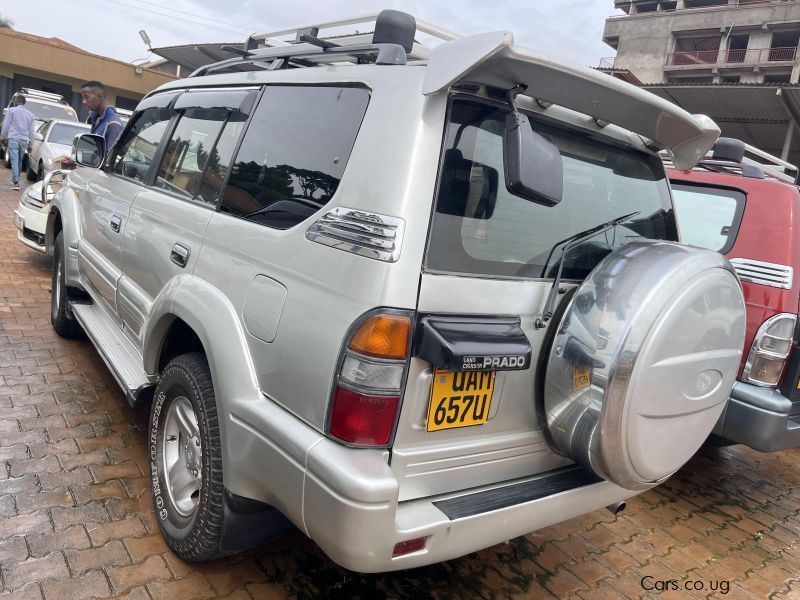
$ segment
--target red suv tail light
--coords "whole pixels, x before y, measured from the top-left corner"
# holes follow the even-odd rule
[[[411,313],[394,310],[381,310],[370,314],[358,321],[349,334],[339,362],[339,368],[333,390],[327,426],[329,436],[351,445],[369,447],[385,447],[390,445],[399,410],[408,361],[412,322]]]

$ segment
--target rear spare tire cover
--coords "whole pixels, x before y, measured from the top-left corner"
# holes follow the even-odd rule
[[[580,286],[567,307],[550,347],[545,379],[543,405],[550,441],[557,451],[617,485],[632,490],[646,489],[664,480],[682,466],[705,441],[722,412],[736,378],[743,350],[745,330],[745,307],[741,287],[729,262],[719,253],[673,243],[644,241],[631,243],[607,256]]]

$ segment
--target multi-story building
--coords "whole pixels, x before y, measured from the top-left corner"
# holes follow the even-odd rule
[[[628,14],[609,18],[606,22],[603,40],[618,52],[613,67],[632,71],[643,83],[797,83],[800,76],[800,62],[797,49],[800,38],[800,2],[796,0],[614,0],[614,6]]]
[[[600,67],[612,74],[634,82],[692,112],[708,114],[717,121],[725,135],[738,138],[795,162],[800,162],[800,136],[795,136],[795,128],[800,122],[800,58],[798,51],[800,36],[800,0],[614,0],[614,7],[626,13],[606,19],[603,40],[618,52],[615,58],[602,60]]]

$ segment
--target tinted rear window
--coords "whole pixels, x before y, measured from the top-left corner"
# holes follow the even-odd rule
[[[728,252],[733,246],[740,225],[745,203],[745,194],[738,190],[718,188],[680,183],[672,183],[675,208],[682,242],[724,253]]]
[[[426,262],[428,270],[504,277],[551,278],[560,258],[559,250],[548,262],[549,252],[562,240],[606,221],[634,212],[639,212],[632,220],[582,243],[566,256],[563,275],[567,278],[582,279],[612,250],[636,239],[678,239],[667,182],[661,161],[655,156],[603,143],[580,133],[531,120],[533,129],[559,146],[564,164],[564,193],[562,202],[554,207],[546,207],[515,196],[506,189],[503,168],[502,132],[507,109],[471,100],[457,99],[452,105]]]

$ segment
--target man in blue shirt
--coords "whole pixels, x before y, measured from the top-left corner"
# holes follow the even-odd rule
[[[92,126],[91,133],[104,137],[106,153],[108,152],[121,133],[123,125],[114,108],[108,104],[105,87],[100,81],[92,80],[81,84],[81,93],[83,102],[91,112],[88,121]]]
[[[26,98],[21,95],[16,95],[14,102],[15,106],[8,109],[0,130],[0,139],[7,140],[6,150],[9,154],[12,172],[12,189],[20,190],[19,181],[20,169],[26,152],[30,150],[34,137],[34,115],[25,108]]]

